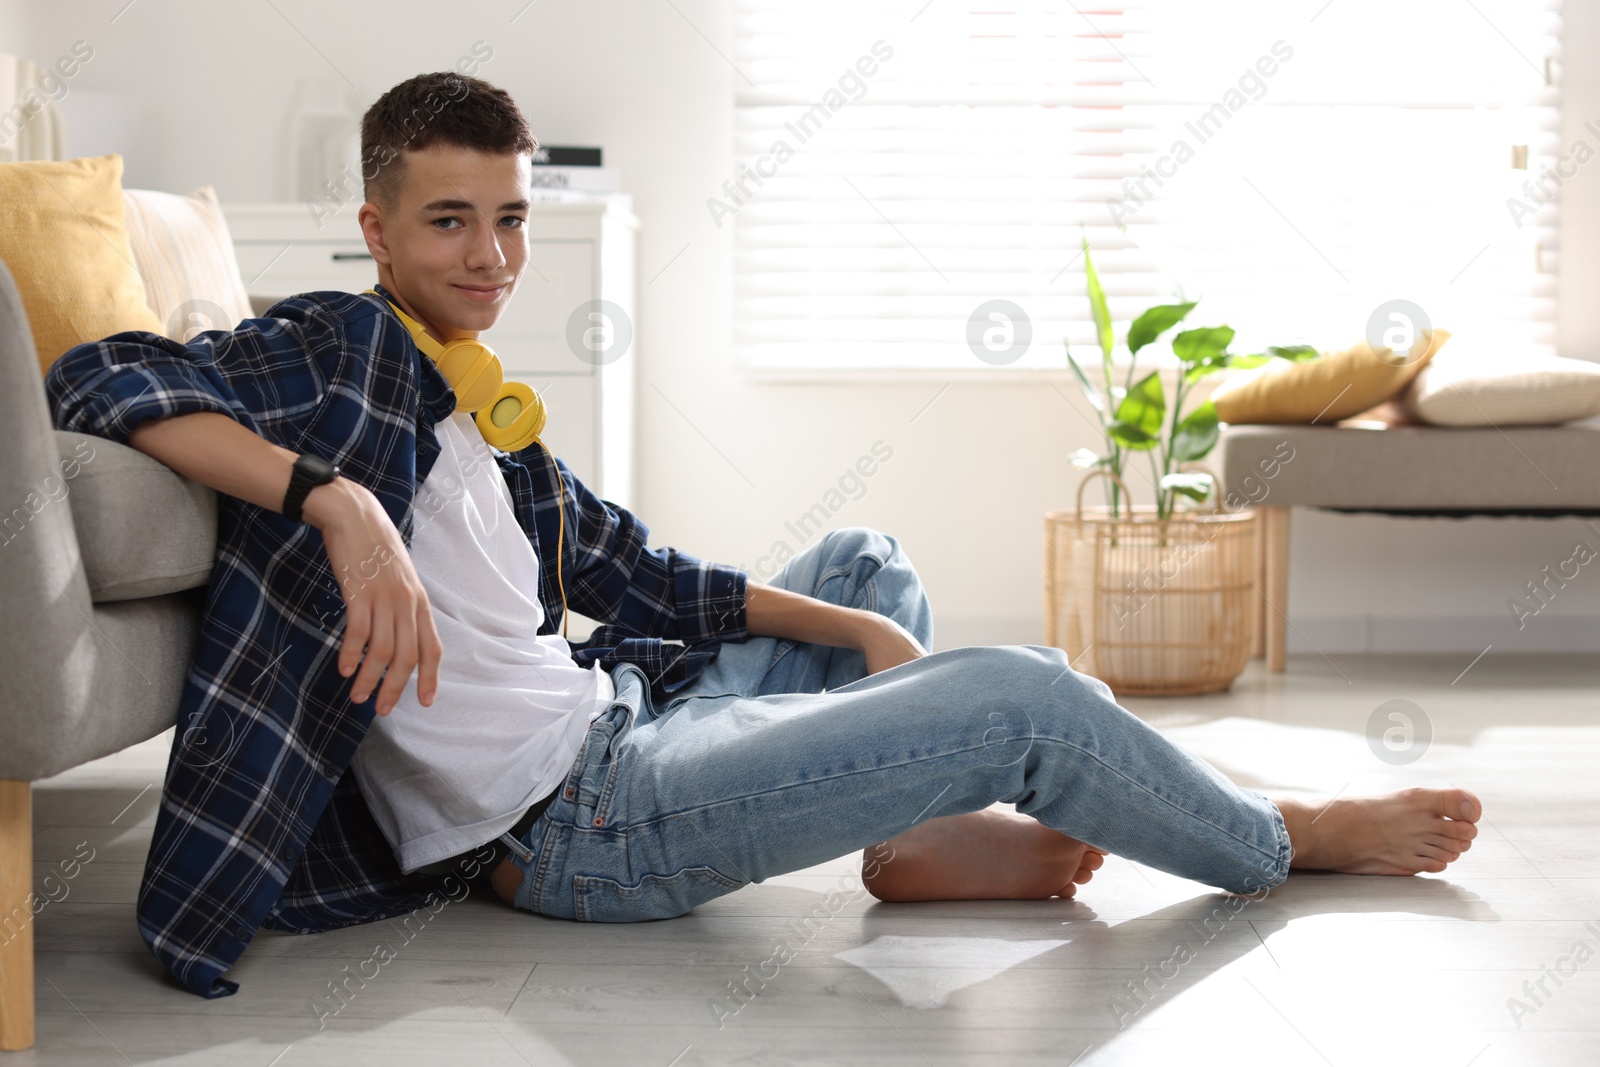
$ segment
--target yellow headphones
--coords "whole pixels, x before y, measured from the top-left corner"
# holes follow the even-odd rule
[[[472,413],[484,439],[493,446],[507,452],[520,451],[538,439],[546,424],[547,412],[542,396],[525,383],[504,381],[501,361],[489,346],[474,338],[457,338],[441,344],[430,336],[423,325],[411,317],[393,302],[388,301],[421,351],[433,359],[457,395],[457,410]],[[366,292],[381,295],[369,288]]]
[[[474,338],[457,338],[441,344],[426,332],[426,328],[391,300],[387,300],[421,352],[433,360],[457,396],[456,410],[472,413],[485,442],[505,452],[518,452],[537,441],[548,456],[549,450],[540,437],[547,420],[547,407],[541,395],[525,383],[504,380],[501,361],[489,346]],[[557,575],[563,603],[563,638],[567,635],[568,612],[560,565],[564,535],[564,498],[559,471],[555,471],[558,494],[558,517],[562,520],[558,534]],[[370,288],[364,292],[383,296]]]

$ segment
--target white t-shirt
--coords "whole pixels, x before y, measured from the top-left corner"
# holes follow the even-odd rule
[[[441,452],[417,496],[411,560],[427,593],[442,647],[437,692],[432,707],[419,704],[415,670],[389,716],[377,716],[354,756],[353,767],[359,787],[405,873],[474,848],[510,829],[532,803],[559,787],[573,764],[588,726],[616,697],[612,678],[597,664],[586,670],[572,661],[569,643],[559,634],[536,635],[544,617],[538,595],[539,560],[512,512],[510,490],[470,414],[457,412],[435,426]]]

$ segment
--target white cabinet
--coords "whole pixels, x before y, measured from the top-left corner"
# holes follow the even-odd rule
[[[532,204],[529,217],[530,262],[500,322],[482,336],[501,358],[507,378],[525,381],[545,397],[550,417],[543,440],[598,495],[632,509],[633,494],[634,370],[638,356],[633,326],[636,219],[626,194]],[[376,268],[357,224],[355,203],[319,223],[303,203],[223,204],[243,278],[259,313],[271,301],[295,293],[319,290],[360,292],[377,282]]]

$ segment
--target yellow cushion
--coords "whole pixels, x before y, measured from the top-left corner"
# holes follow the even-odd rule
[[[1433,357],[1451,335],[1443,329],[1422,330],[1410,350],[1402,355],[1386,347],[1375,349],[1367,342],[1299,364],[1278,360],[1222,384],[1210,397],[1221,421],[1234,424],[1261,423],[1329,425],[1369,409],[1398,395]]]
[[[161,332],[162,323],[146,304],[145,289],[134,262],[125,225],[125,211],[121,185],[123,161],[119,154],[62,161],[34,161],[0,164],[0,255],[16,284],[29,321],[42,374],[70,347],[126,330]]]
[[[168,337],[186,342],[196,330],[231,330],[253,314],[227,226],[212,187],[206,185],[187,195],[136,189],[124,189],[128,233],[136,266],[145,287],[148,305],[162,323]]]

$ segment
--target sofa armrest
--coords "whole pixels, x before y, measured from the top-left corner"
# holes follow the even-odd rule
[[[6,678],[6,699],[0,703],[0,779],[30,780],[46,764],[63,717],[62,709],[77,703],[68,696],[82,684],[83,666],[72,653],[93,642],[91,596],[70,509],[71,480],[80,468],[72,457],[61,457],[27,317],[9,271],[0,262],[0,452],[6,459],[0,466],[0,598],[11,621],[0,649],[0,675]]]

